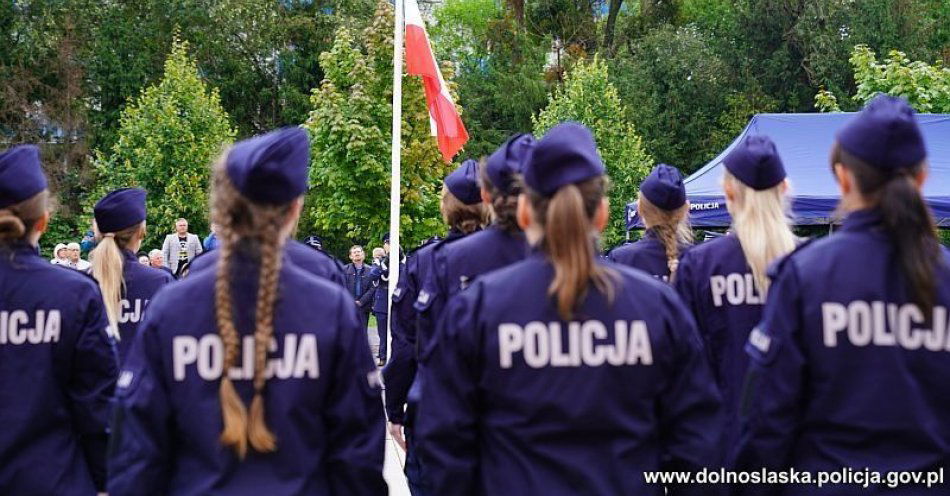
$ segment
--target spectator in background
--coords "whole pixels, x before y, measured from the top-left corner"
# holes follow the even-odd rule
[[[74,242],[67,245],[67,262],[65,265],[69,267],[80,271],[85,272],[90,268],[90,263],[81,258],[81,251],[80,244]]]
[[[217,229],[217,225],[213,222],[211,225],[211,233],[204,239],[203,243],[203,247],[204,251],[211,251],[217,248],[219,243],[216,233]]]
[[[179,218],[176,222],[176,232],[171,234],[167,235],[164,241],[162,251],[165,263],[176,278],[180,276],[181,271],[186,264],[204,251],[200,239],[197,235],[188,232],[188,224],[187,220],[183,218]]]
[[[144,266],[150,266],[150,260],[148,254],[144,252],[141,251],[137,253],[137,259],[140,264]]]
[[[373,248],[373,265],[375,266],[381,264],[386,255],[386,251],[381,247]]]
[[[66,244],[61,243],[56,245],[53,252],[54,256],[50,261],[53,265],[68,265],[68,250]]]
[[[95,240],[94,230],[90,228],[84,235],[80,243],[81,253],[85,253],[87,254],[93,251],[97,244]],[[93,228],[95,228],[95,222],[93,219]]]
[[[165,271],[174,276],[174,274],[164,263],[164,256],[162,250],[155,249],[150,251],[148,255],[149,261],[151,267],[160,269]]]
[[[369,315],[372,309],[373,299],[375,293],[374,278],[369,267],[364,264],[365,254],[361,245],[353,245],[349,252],[351,263],[344,266],[344,273],[346,281],[346,286],[349,292],[353,296],[361,321],[363,332],[367,332]]]

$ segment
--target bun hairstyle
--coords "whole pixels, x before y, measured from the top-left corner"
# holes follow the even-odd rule
[[[309,159],[309,139],[301,128],[286,128],[240,142],[225,152],[214,166],[212,174],[211,212],[220,244],[215,283],[215,312],[218,331],[224,346],[224,359],[219,394],[224,426],[219,440],[243,459],[249,446],[257,452],[265,453],[277,450],[277,439],[266,423],[263,396],[266,384],[267,353],[274,333],[274,314],[285,239],[281,230],[291,214],[295,200],[306,191]],[[232,295],[233,258],[238,251],[259,260],[258,290],[256,300],[253,339],[254,343],[253,396],[249,410],[245,406],[228,374],[228,370],[236,365],[242,341],[234,320],[234,303]]]
[[[794,250],[798,240],[790,228],[789,210],[784,183],[786,176],[784,167],[773,142],[766,136],[749,136],[737,145],[724,160],[726,168],[724,175],[724,185],[733,191],[734,197],[726,204],[732,219],[732,230],[737,237],[756,284],[762,295],[767,295],[770,282],[766,270],[772,262]]]
[[[555,126],[538,143],[525,167],[524,178],[526,192],[533,215],[533,221],[541,227],[543,234],[539,246],[554,266],[554,277],[547,294],[556,298],[558,312],[562,319],[570,320],[579,302],[583,301],[591,282],[612,303],[618,274],[598,262],[596,230],[592,220],[602,203],[608,184],[602,162],[590,131],[580,124],[568,122]]]
[[[35,224],[46,215],[49,195],[48,191],[44,190],[27,199],[0,209],[0,245],[7,246],[14,243],[25,241],[34,230]]]
[[[467,160],[445,178],[441,196],[440,210],[444,221],[449,227],[467,234],[471,233],[487,224],[490,218],[488,208],[482,203],[481,199],[478,179],[479,169],[478,163],[473,160]]]
[[[894,247],[900,268],[909,285],[911,300],[929,316],[936,302],[937,280],[936,271],[941,259],[935,223],[915,182],[916,176],[926,168],[926,148],[912,109],[903,99],[880,94],[873,100],[839,132],[831,154],[831,165],[841,164],[854,174],[857,188],[864,200],[877,208],[883,218],[882,226]]]
[[[522,190],[521,185],[521,175],[524,165],[535,145],[535,140],[531,134],[520,134],[511,137],[497,150],[481,162],[479,169],[479,184],[482,190],[487,191],[492,200],[490,206],[494,225],[509,233],[516,233],[521,231],[517,221],[517,200]]]
[[[654,233],[665,248],[670,276],[670,281],[673,281],[679,262],[680,246],[692,244],[692,232],[688,219],[689,207],[687,203],[685,185],[678,169],[665,164],[659,164],[645,179],[641,185],[638,197],[637,208],[649,232]]]
[[[36,223],[42,219],[48,210],[48,199],[47,182],[40,163],[39,149],[34,145],[17,145],[0,154],[0,245],[7,247],[12,244],[25,241],[34,230]]]

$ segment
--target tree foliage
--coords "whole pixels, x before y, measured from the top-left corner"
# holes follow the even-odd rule
[[[310,98],[313,108],[305,125],[312,138],[311,190],[307,196],[301,230],[315,231],[335,242],[334,251],[343,251],[351,244],[376,240],[389,229],[390,158],[392,109],[392,43],[393,9],[389,3],[380,1],[372,23],[356,38],[347,27],[338,30],[332,48],[319,57],[326,77]],[[405,246],[410,246],[444,230],[439,211],[441,180],[452,168],[442,160],[435,140],[430,134],[429,116],[420,78],[407,76],[403,78],[402,183],[401,235]],[[442,68],[446,81],[452,81],[452,72]]]
[[[637,187],[652,165],[652,159],[644,149],[642,141],[633,124],[624,118],[625,108],[616,90],[608,79],[608,69],[606,63],[597,57],[590,61],[577,63],[567,75],[564,85],[553,94],[547,106],[534,118],[534,129],[537,136],[541,136],[549,129],[560,122],[576,121],[590,127],[611,180],[610,197],[611,201],[609,225],[604,234],[605,241],[609,247],[623,239],[625,228],[625,204],[635,199]]]
[[[202,233],[208,230],[208,195],[211,164],[236,135],[222,106],[217,90],[209,87],[200,77],[196,63],[188,54],[188,42],[175,42],[165,64],[164,73],[161,82],[145,89],[121,114],[117,140],[109,154],[97,152],[95,168],[99,176],[98,188],[90,204],[103,193],[119,187],[142,187],[148,191],[148,218],[149,232],[145,247],[157,247],[178,216],[189,220],[191,231]]]

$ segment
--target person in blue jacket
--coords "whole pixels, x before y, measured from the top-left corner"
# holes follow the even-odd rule
[[[284,244],[284,257],[297,267],[309,273],[328,280],[342,287],[346,287],[346,283],[342,265],[331,256],[321,250],[313,249],[308,245],[289,237]],[[188,275],[206,270],[207,268],[217,266],[219,258],[218,250],[204,252],[188,264]]]
[[[373,302],[372,310],[376,318],[379,341],[379,347],[377,355],[377,362],[379,366],[385,366],[387,358],[387,347],[389,312],[389,263],[390,235],[387,231],[382,237],[383,245],[386,256],[381,259],[378,264],[374,264],[371,270],[371,274],[374,279],[375,292]],[[404,267],[404,261],[400,261],[400,268]]]
[[[738,437],[738,403],[749,360],[743,349],[749,334],[761,317],[769,286],[767,271],[769,264],[792,251],[798,242],[789,225],[786,172],[774,144],[767,136],[753,135],[744,139],[724,158],[725,174],[723,185],[727,206],[732,218],[731,233],[693,247],[683,255],[676,272],[674,286],[694,316],[709,353],[712,367],[723,397],[726,416],[723,449],[731,449]]]
[[[92,496],[105,488],[107,435],[110,406],[118,373],[117,358],[100,292],[94,280],[85,274],[53,265],[39,255],[38,241],[49,222],[47,181],[41,169],[39,149],[32,145],[18,145],[0,154],[0,427],[0,495],[75,495]]]
[[[646,228],[643,238],[639,241],[616,248],[607,255],[609,259],[618,263],[642,270],[659,279],[669,282],[674,277],[681,256],[691,246],[693,237],[688,218],[689,208],[682,176],[677,168],[664,164],[659,164],[641,184],[637,204],[637,211]]]
[[[609,213],[604,167],[589,129],[576,123],[562,123],[551,129],[537,144],[523,174],[526,188],[518,207],[518,219],[536,251],[525,260],[482,276],[448,303],[432,347],[422,358],[424,379],[416,431],[427,493],[461,495],[663,495],[664,486],[646,484],[643,472],[666,469],[697,470],[716,463],[720,402],[693,319],[670,287],[641,272],[605,261],[598,256],[595,237],[606,227]],[[669,487],[669,494],[684,494],[689,487]]]
[[[137,327],[144,318],[146,308],[153,295],[165,285],[176,280],[170,273],[137,263],[136,252],[140,248],[146,232],[146,191],[138,188],[126,188],[113,191],[103,197],[94,206],[97,245],[93,253],[90,273],[99,283],[110,324],[116,332],[120,364],[124,359]]]
[[[152,494],[169,495],[245,494],[384,495],[387,491],[382,475],[385,427],[378,376],[349,295],[339,286],[301,270],[281,256],[281,250],[300,213],[307,186],[309,139],[301,128],[286,128],[234,144],[214,167],[212,181],[212,218],[219,225],[220,244],[217,268],[196,273],[154,297],[118,379],[116,414],[109,460],[109,496]]]
[[[416,337],[420,310],[424,311],[429,300],[422,287],[433,267],[432,251],[445,243],[451,243],[482,228],[487,223],[488,213],[482,204],[478,183],[477,164],[474,160],[467,160],[444,179],[440,208],[443,219],[450,229],[445,237],[428,243],[408,256],[404,272],[401,276],[393,296],[391,325],[392,347],[389,362],[383,370],[384,383],[386,387],[386,412],[390,423],[389,430],[395,439],[407,452],[405,469],[410,490],[414,496],[425,494],[419,484],[421,469],[415,456],[411,435],[412,408],[407,408],[409,392],[416,376],[418,351],[426,345]]]
[[[762,320],[745,346],[751,358],[749,399],[745,402],[742,435],[736,455],[736,468],[749,469],[794,467],[804,471],[936,471],[950,467],[950,396],[946,379],[950,376],[950,313],[950,254],[938,244],[933,218],[920,193],[927,176],[926,147],[910,106],[902,99],[885,95],[876,97],[839,132],[831,156],[831,166],[841,192],[840,210],[848,213],[839,232],[797,250],[777,266]],[[946,484],[928,491],[922,484],[893,487],[872,483],[865,489],[860,481],[856,485],[748,487],[750,494],[918,495],[948,493]]]

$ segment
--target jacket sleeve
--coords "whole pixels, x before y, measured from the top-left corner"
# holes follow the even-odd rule
[[[800,337],[802,294],[795,266],[787,262],[770,288],[761,323],[751,332],[745,351],[750,355],[750,366],[739,407],[741,426],[741,436],[735,452],[735,465],[738,470],[768,468],[778,470],[786,467],[801,424],[804,382],[806,371],[804,354],[799,341]]]
[[[365,334],[361,330],[355,308],[347,299],[341,296],[339,303],[341,321],[336,359],[331,374],[332,387],[325,416],[328,426],[327,473],[333,495],[374,495],[386,494],[386,485],[382,475],[385,450],[385,421],[380,390],[379,375],[373,362]]]
[[[192,235],[193,237],[193,244],[195,248],[195,256],[201,255],[200,254],[204,251],[202,243],[200,238],[196,235]]]
[[[108,427],[118,370],[116,351],[112,340],[107,333],[108,322],[100,294],[97,289],[92,289],[82,304],[85,310],[83,317],[82,329],[72,354],[72,365],[68,390],[72,409],[81,444],[89,469],[97,488],[104,488],[106,476],[106,451],[108,439]]]
[[[161,376],[162,370],[158,333],[149,317],[158,312],[150,311],[134,339],[121,373],[117,389],[115,410],[112,428],[113,432],[109,452],[109,494],[114,496],[135,495],[159,495],[167,493],[166,486],[172,462],[168,455],[170,451],[172,419],[167,388]]]
[[[376,288],[374,284],[374,279],[370,271],[365,271],[363,277],[363,293],[359,299],[362,308],[366,308],[372,304],[375,294]]]
[[[660,438],[664,453],[664,469],[698,471],[706,467],[715,467],[720,465],[720,435],[722,431],[723,415],[721,396],[715,382],[693,319],[675,295],[670,292],[667,307],[670,314],[670,324],[668,330],[673,346],[674,359],[669,383],[659,402]],[[669,494],[707,494],[710,488],[702,486],[669,487]]]
[[[414,324],[415,316],[413,306],[416,290],[413,282],[415,265],[411,258],[406,267],[405,275],[401,276],[393,296],[392,313],[390,321],[391,353],[389,360],[383,371],[383,376],[386,387],[385,401],[387,414],[390,421],[397,424],[405,424],[405,409],[409,389],[417,370],[415,351],[415,329]]]
[[[164,263],[166,267],[171,267],[172,260],[171,245],[171,236],[166,236],[162,247],[162,251],[164,259]],[[175,259],[177,262],[177,253]]]
[[[422,385],[416,430],[417,447],[421,463],[425,468],[423,483],[428,494],[470,495],[475,491],[478,468],[477,410],[478,354],[480,337],[477,320],[481,286],[477,285],[451,300],[440,322],[431,349],[420,366]]]

